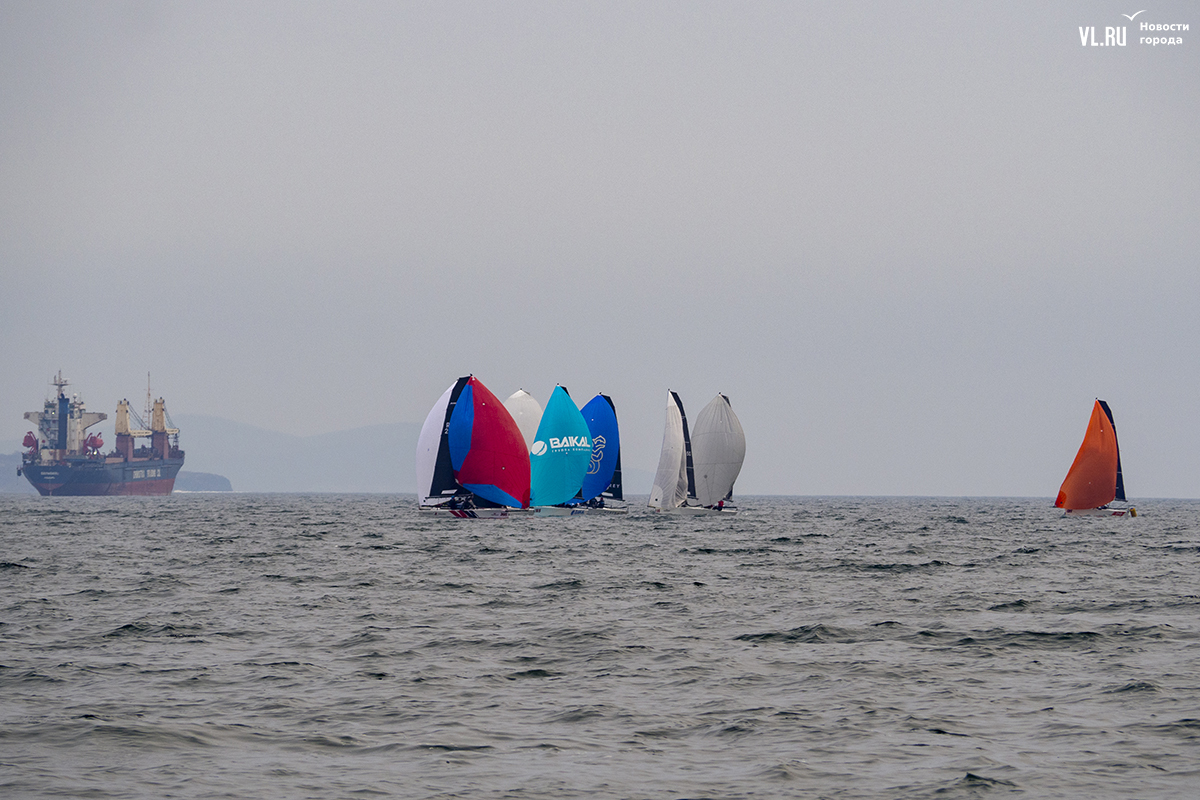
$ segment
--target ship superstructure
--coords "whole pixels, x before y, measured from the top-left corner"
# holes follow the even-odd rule
[[[28,412],[23,416],[37,426],[37,433],[30,431],[25,435],[22,466],[19,470],[42,495],[76,496],[81,495],[166,495],[172,492],[175,479],[184,462],[184,453],[178,445],[179,430],[172,425],[162,397],[153,401],[147,388],[147,415],[150,419],[150,427],[123,399],[117,406],[115,423],[116,445],[114,451],[102,454],[103,441],[98,435],[86,433],[88,428],[106,419],[106,413],[88,412],[78,392],[68,397],[65,388],[69,385],[60,372],[52,384],[56,389],[56,397],[46,400],[42,412]],[[138,438],[149,439],[147,445],[137,446]]]

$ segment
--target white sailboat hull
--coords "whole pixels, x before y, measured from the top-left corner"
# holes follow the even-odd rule
[[[533,509],[533,516],[538,517],[560,517],[581,516],[587,513],[587,509],[582,506],[565,507],[555,506],[538,506]]]
[[[1105,517],[1136,517],[1137,513],[1135,507],[1099,507],[1101,508],[1070,510],[1066,510],[1064,515],[1074,517],[1094,516]]]
[[[571,508],[551,507],[537,507],[533,510],[534,516],[549,517],[561,517],[570,516],[595,515],[628,514],[628,508],[623,506],[617,507],[606,506],[598,508],[580,504]]]

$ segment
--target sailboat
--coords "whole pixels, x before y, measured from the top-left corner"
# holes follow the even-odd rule
[[[695,495],[700,506],[718,511],[736,513],[736,509],[729,504],[733,495],[733,487],[744,461],[746,446],[744,431],[726,396],[719,394],[697,416],[691,438],[693,451]]]
[[[577,502],[590,461],[592,450],[591,436],[585,419],[565,388],[556,386],[544,410],[530,451],[531,477],[531,501],[537,516],[568,516],[584,512]]]
[[[416,462],[419,511],[426,513],[446,514],[460,518],[507,518],[510,509],[526,509],[530,503],[530,463],[524,439],[515,421],[501,402],[474,376],[465,376],[458,379],[444,392],[428,414],[418,439]]]
[[[1136,517],[1136,509],[1131,506],[1112,506],[1113,501],[1126,502],[1117,436],[1112,413],[1106,401],[1096,399],[1084,439],[1055,500],[1055,507],[1064,509],[1068,516],[1093,515],[1097,516]]]
[[[659,462],[648,503],[649,507],[658,511],[668,511],[684,507],[689,498],[695,500],[695,494],[691,447],[687,427],[686,416],[682,402],[677,393],[669,390],[666,407],[663,439]]]
[[[624,505],[614,506],[613,501],[623,501],[619,429],[614,404],[610,396],[598,394],[581,409],[592,438],[592,449],[590,461],[582,486],[579,499],[589,513],[628,513]]]

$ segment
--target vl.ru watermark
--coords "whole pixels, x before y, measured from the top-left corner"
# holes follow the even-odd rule
[[[1138,32],[1137,43],[1141,45],[1154,46],[1164,45],[1170,46],[1183,44],[1183,37],[1177,34],[1189,30],[1190,23],[1158,23],[1144,21],[1136,23]],[[1097,38],[1098,27],[1094,26],[1081,26],[1078,28],[1082,46],[1100,47],[1111,46],[1125,47],[1128,41],[1127,26],[1105,26],[1101,35]],[[1122,15],[1132,22],[1141,14],[1147,13],[1143,10],[1130,15]]]

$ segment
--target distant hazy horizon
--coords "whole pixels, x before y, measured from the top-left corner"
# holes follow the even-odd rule
[[[190,436],[182,441],[188,456],[184,471],[218,475],[230,480],[236,493],[415,493],[414,463],[413,452],[420,425],[413,423],[392,423],[304,437],[212,416],[186,414],[177,421]],[[776,493],[743,490],[740,480],[734,491],[737,498],[770,497],[878,497],[1017,498],[1045,500],[1048,509],[1053,505],[1054,492],[1036,495],[927,495]],[[644,502],[649,493],[656,465],[623,465],[625,495],[638,503]],[[15,490],[34,492],[23,477],[8,487],[0,480],[0,493]],[[96,426],[108,445],[113,441],[110,421]],[[1194,499],[1130,495],[1134,502]],[[20,451],[0,454],[19,466]],[[360,444],[369,439],[371,447]]]

